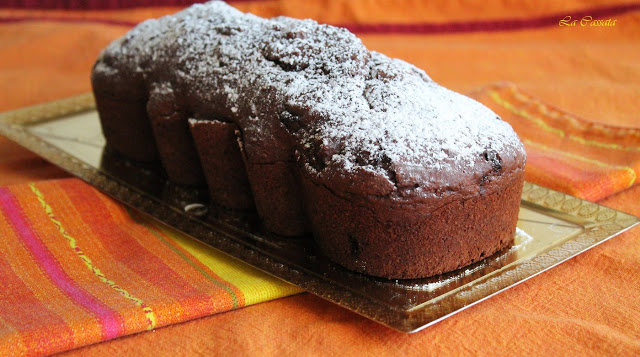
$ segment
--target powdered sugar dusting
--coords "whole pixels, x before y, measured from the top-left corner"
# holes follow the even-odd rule
[[[481,176],[504,157],[523,151],[522,145],[510,126],[481,104],[444,88],[435,83],[421,70],[409,64],[366,49],[359,39],[344,29],[319,24],[311,20],[299,20],[283,17],[264,19],[240,12],[220,1],[193,6],[175,15],[144,22],[104,50],[96,71],[112,72],[122,65],[143,78],[148,89],[157,87],[153,82],[169,82],[194,117],[207,118],[214,114],[236,123],[244,134],[246,149],[251,160],[267,162],[292,158],[295,149],[306,163],[309,173],[319,178],[338,172],[344,175],[364,171],[383,177],[398,187],[426,188],[444,184],[454,187],[467,176]],[[294,147],[288,148],[278,141],[284,130],[295,139]]]

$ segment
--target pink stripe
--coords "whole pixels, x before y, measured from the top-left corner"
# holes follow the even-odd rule
[[[102,303],[79,287],[64,271],[56,259],[42,243],[38,237],[32,231],[26,219],[21,213],[21,208],[15,198],[7,188],[0,188],[0,207],[11,223],[15,231],[20,237],[24,245],[29,249],[44,272],[47,273],[52,281],[73,300],[97,316],[101,322],[104,339],[110,339],[122,335],[124,331],[122,331],[123,324],[118,314],[110,308]]]
[[[139,7],[150,7],[169,6],[173,7],[180,6],[186,6],[204,2],[204,0],[4,0],[0,7],[13,8],[38,9],[56,9],[79,10],[108,10],[123,9]],[[262,0],[232,0],[227,2],[233,3],[242,2],[258,2]]]
[[[137,22],[111,19],[93,18],[70,18],[66,17],[44,16],[13,16],[9,17],[0,17],[0,23],[14,23],[35,21],[46,22],[75,23],[80,23],[78,24],[86,23],[93,24],[98,23],[100,24],[129,27],[133,27],[139,23]]]
[[[588,15],[594,18],[603,18],[640,10],[640,3],[629,3],[587,8],[573,12],[569,11],[531,18],[508,18],[488,20],[434,23],[407,23],[351,23],[337,24],[336,26],[344,27],[355,33],[362,34],[440,34],[459,33],[512,31],[557,26],[560,20],[570,14],[574,20]],[[11,16],[7,17],[0,17],[0,23],[10,23],[32,21],[42,21],[76,23],[98,23],[110,25],[129,27],[135,26],[138,22],[122,20],[101,18],[79,18],[44,16]]]

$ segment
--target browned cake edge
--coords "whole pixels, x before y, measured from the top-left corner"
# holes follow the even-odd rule
[[[333,261],[349,269],[379,277],[404,279],[426,277],[454,270],[476,262],[493,254],[511,244],[514,238],[524,177],[524,170],[518,169],[503,175],[494,182],[494,189],[465,200],[455,200],[433,210],[430,204],[398,204],[391,200],[371,199],[368,204],[357,204],[340,196],[321,185],[314,182],[307,177],[303,178],[303,185],[308,203],[313,203],[308,208],[315,240],[321,251]]]

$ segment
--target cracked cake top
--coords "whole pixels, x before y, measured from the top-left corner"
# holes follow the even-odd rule
[[[311,20],[299,20],[283,17],[265,19],[238,11],[222,2],[215,1],[191,7],[174,15],[145,21],[103,51],[93,72],[97,76],[119,72],[126,78],[138,78],[151,93],[171,100],[175,105],[168,110],[180,110],[197,119],[215,119],[235,122],[240,129],[249,161],[261,163],[298,159],[308,175],[328,185],[339,185],[343,191],[361,194],[406,196],[427,195],[443,189],[466,193],[477,191],[478,184],[503,171],[524,167],[524,149],[513,129],[482,104],[439,86],[421,70],[403,61],[368,50],[359,39],[345,29],[319,24]],[[361,178],[368,181],[369,185],[354,185]]]

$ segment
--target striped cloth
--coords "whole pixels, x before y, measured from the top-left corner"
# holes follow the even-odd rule
[[[130,210],[77,179],[63,179],[0,188],[0,276],[4,289],[0,289],[0,351],[12,354],[48,354],[241,307],[297,293],[300,289],[265,274],[152,220]],[[636,183],[640,165],[640,131],[594,124],[547,105],[509,84],[495,84],[474,92],[472,96],[485,103],[511,123],[525,144],[528,155],[526,174],[528,180],[584,198],[597,200]]]
[[[3,284],[0,294],[0,353],[37,355],[48,354],[241,307],[297,293],[300,289],[263,273],[154,221],[129,210],[76,178],[0,187],[0,280]]]
[[[591,201],[596,201],[623,190],[640,182],[640,129],[614,126],[595,123],[576,116],[544,103],[532,96],[525,93],[512,84],[502,83],[488,86],[470,94],[476,99],[484,103],[512,125],[525,145],[527,156],[526,180]]]

